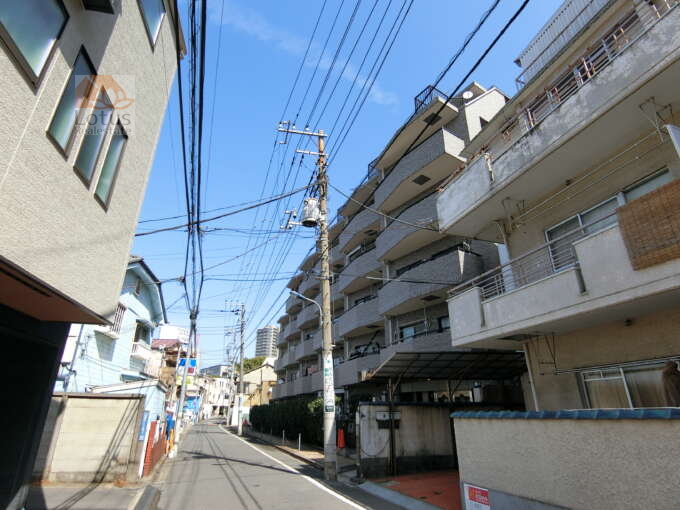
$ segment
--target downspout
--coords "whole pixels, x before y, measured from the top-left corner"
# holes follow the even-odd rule
[[[389,458],[389,462],[390,474],[395,477],[397,473],[396,459],[395,438],[394,413],[393,396],[394,389],[391,377],[388,381],[388,400],[389,422],[389,441],[390,445]]]

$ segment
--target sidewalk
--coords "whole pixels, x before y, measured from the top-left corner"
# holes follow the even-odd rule
[[[29,510],[124,510],[130,506],[137,495],[144,488],[140,486],[119,488],[109,484],[90,485],[56,486],[34,486],[30,488],[25,508]]]

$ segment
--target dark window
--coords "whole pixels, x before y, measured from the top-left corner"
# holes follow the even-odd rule
[[[149,343],[149,339],[150,333],[149,328],[143,324],[138,322],[136,328],[135,332],[134,341],[135,342]]]
[[[437,318],[439,319],[438,320],[438,326],[440,331],[442,331],[450,329],[450,319],[448,315]]]
[[[22,0],[16,1],[6,0],[0,3],[0,33],[7,45],[17,58],[24,69],[29,73],[32,82],[36,82],[44,70],[51,53],[68,19],[68,15],[61,0]]]

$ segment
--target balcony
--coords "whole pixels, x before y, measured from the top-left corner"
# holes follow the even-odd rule
[[[284,398],[290,396],[290,387],[291,383],[281,383],[272,387],[272,399],[276,400],[277,399]]]
[[[360,210],[361,206],[360,204],[369,199],[380,175],[379,171],[375,165],[375,160],[368,165],[367,173],[358,186],[353,189],[350,197],[338,210],[338,215],[347,218],[353,216]]]
[[[144,342],[134,342],[132,346],[131,357],[133,357],[144,361],[148,361],[152,356],[152,351],[150,345]]]
[[[286,326],[286,327],[279,336],[279,341],[283,338],[284,341],[289,341],[292,339],[298,338],[300,333],[299,328],[299,314],[295,316],[291,316],[291,320]]]
[[[376,368],[379,364],[381,358],[379,354],[372,354],[363,357],[345,361],[334,367],[334,378],[336,387],[341,387],[355,384],[364,380],[367,372]]]
[[[290,324],[286,324],[284,325],[283,325],[279,334],[277,338],[277,347],[279,348],[285,345],[286,345],[287,341],[289,335],[288,332],[290,328]]]
[[[618,223],[568,244],[559,240],[539,247],[453,290],[448,302],[452,328],[453,346],[510,348],[517,349],[519,341],[539,331],[549,331],[559,334],[591,325],[620,320],[647,310],[662,309],[677,301],[680,290],[680,260],[673,260],[639,270],[633,270]]]
[[[377,235],[380,225],[380,215],[368,209],[364,208],[349,221],[347,226],[339,236],[339,246],[344,253],[348,253],[366,239]]]
[[[274,368],[275,372],[281,372],[285,370],[287,358],[288,357],[280,352],[279,351],[279,356],[275,361]]]
[[[298,312],[302,306],[300,298],[296,296],[291,294],[286,301],[285,307],[286,313],[290,314],[294,314]]]
[[[448,233],[494,241],[500,240],[493,221],[507,216],[503,202],[508,197],[519,203],[532,204],[607,157],[649,132],[650,122],[640,111],[640,106],[652,97],[658,106],[677,102],[677,85],[680,81],[680,38],[676,29],[680,22],[680,11],[678,1],[671,1],[670,9],[662,7],[666,2],[654,2],[656,8],[644,2],[628,3],[631,11],[616,23],[604,38],[593,43],[588,52],[537,96],[522,98],[525,107],[514,116],[497,115],[464,151],[468,155],[483,152],[440,193],[437,205],[440,228]]]
[[[446,298],[446,291],[455,285],[480,274],[482,266],[480,257],[451,247],[441,251],[421,261],[417,261],[401,269],[396,276],[397,280],[387,281],[379,291],[379,314],[398,315],[421,308],[427,304],[433,304]]]
[[[308,328],[315,325],[319,324],[319,309],[317,305],[310,303],[306,303],[301,312],[299,313],[297,322],[300,328]]]
[[[398,221],[393,221],[381,232],[376,240],[376,248],[375,257],[380,260],[395,260],[413,251],[419,247],[424,246],[442,237],[438,232],[409,225],[405,223],[437,229],[437,211],[436,206],[438,193],[434,192],[415,202],[397,216]]]
[[[373,249],[363,253],[347,265],[339,275],[337,279],[337,291],[348,294],[375,283],[377,280],[370,280],[363,277],[368,276],[380,276],[382,269],[382,263],[376,258]]]
[[[465,163],[465,159],[458,156],[464,147],[464,141],[444,129],[439,129],[408,153],[380,183],[374,194],[375,200],[374,207],[384,211],[391,211],[420,194],[427,188],[451,175],[453,171]]]
[[[316,356],[318,351],[321,347],[321,342],[316,342],[316,340],[321,338],[321,332],[317,331],[311,338],[303,340],[300,345],[297,352],[297,360],[299,360]]]
[[[369,333],[382,325],[382,318],[378,312],[378,300],[376,296],[371,299],[363,302],[348,309],[336,320],[337,328],[337,332],[339,336],[357,336],[363,334]]]
[[[292,366],[297,364],[299,358],[298,353],[302,351],[302,345],[298,343],[296,346],[290,344],[285,354],[281,357],[282,361],[284,367]]]
[[[306,277],[301,283],[299,287],[299,292],[307,297],[312,297],[320,291],[320,281],[317,274],[321,274],[318,263],[314,268]],[[301,300],[297,296],[296,299]]]
[[[335,245],[331,247],[331,254],[330,261],[331,267],[338,265],[344,266],[345,260],[345,255],[340,248],[339,240]]]

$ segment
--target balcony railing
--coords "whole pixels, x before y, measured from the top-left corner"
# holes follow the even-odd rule
[[[585,52],[564,72],[555,80],[545,87],[544,92],[529,101],[526,107],[509,119],[494,137],[489,141],[487,150],[495,160],[527,133],[532,130],[563,103],[575,94],[611,63],[642,35],[643,35],[679,4],[680,0],[660,0],[652,5],[645,2],[640,2],[639,9],[635,10],[636,3],[631,2],[631,10],[609,29],[605,36],[593,42]]]
[[[615,221],[617,212],[615,212],[586,225],[583,225],[540,246],[518,257],[460,285],[455,287],[449,291],[449,297],[453,297],[475,287],[480,288],[482,300],[486,300],[526,286],[569,268],[579,269],[579,263],[573,243],[591,233]]]
[[[439,90],[435,87],[431,85],[427,85],[419,94],[414,97],[414,115],[425,109],[435,98],[440,97],[445,100],[449,95]]]
[[[351,253],[348,257],[348,263],[352,262],[364,254],[374,249],[375,247],[375,239],[373,239],[366,243],[361,245],[359,249]]]
[[[148,344],[141,342],[134,342],[132,347],[131,356],[142,360],[147,361],[151,358],[152,352]]]

